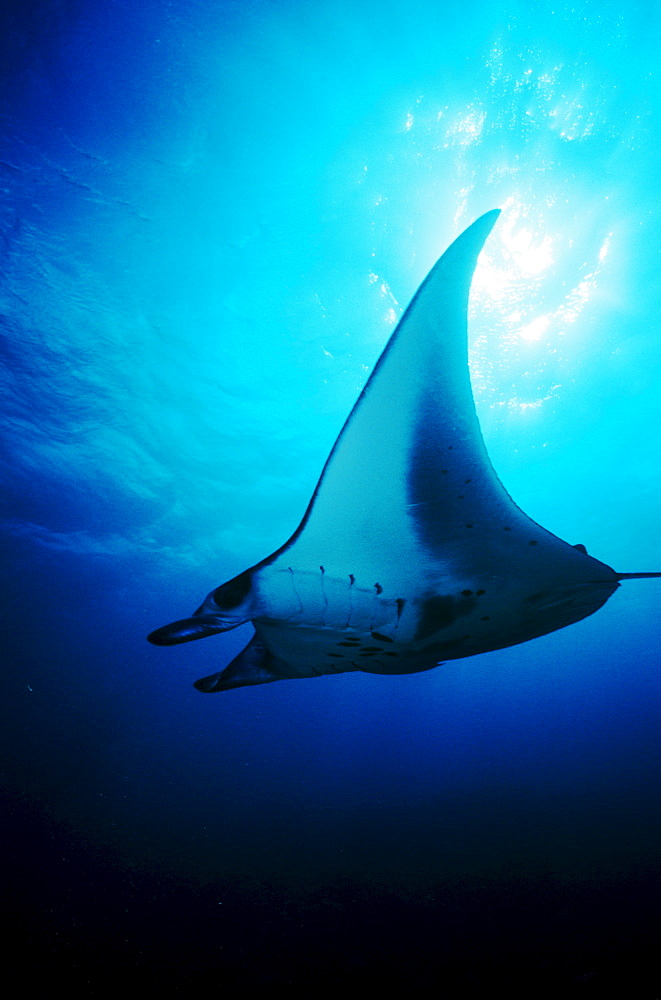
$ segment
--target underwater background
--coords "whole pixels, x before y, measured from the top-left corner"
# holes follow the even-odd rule
[[[627,581],[595,616],[535,641],[408,676],[345,674],[200,695],[191,682],[223,667],[245,644],[251,628],[169,650],[147,645],[148,631],[193,612],[207,592],[278,548],[297,526],[336,436],[400,315],[428,270],[454,237],[485,210],[504,209],[475,272],[470,311],[471,375],[484,437],[497,472],[519,507],[548,529],[622,572],[661,571],[659,503],[661,405],[660,6],[656,3],[393,0],[140,0],[16,0],[2,5],[0,198],[2,371],[2,831],[7,954],[30,953],[20,975],[25,989],[60,983],[82,997],[129,985],[187,997],[202,989],[229,996],[272,989],[392,987],[444,996],[604,996],[657,997],[659,989],[659,671],[661,579]]]

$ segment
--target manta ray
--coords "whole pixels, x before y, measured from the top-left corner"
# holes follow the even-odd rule
[[[173,645],[221,633],[251,621],[256,632],[247,646],[224,670],[195,682],[198,691],[215,692],[274,681],[356,671],[384,674],[407,674],[432,669],[447,659],[461,658],[519,644],[575,623],[598,610],[626,578],[661,576],[657,573],[619,573],[589,555],[583,545],[570,545],[538,525],[518,508],[499,481],[487,455],[474,405],[467,358],[467,310],[470,285],[478,256],[500,212],[496,209],[480,217],[453,242],[421,285],[385,348],[336,441],[299,527],[280,549],[211,592],[191,617],[159,628],[147,638],[156,645]]]

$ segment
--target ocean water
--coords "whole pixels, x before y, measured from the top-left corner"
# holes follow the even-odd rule
[[[603,996],[606,986],[634,999],[659,992],[659,580],[627,581],[594,617],[532,642],[407,676],[348,674],[200,695],[191,681],[222,668],[245,644],[250,628],[168,650],[146,644],[149,630],[191,613],[208,591],[278,548],[297,526],[336,435],[404,308],[434,261],[459,232],[485,210],[504,210],[479,262],[470,302],[470,361],[475,398],[489,454],[510,495],[537,522],[622,572],[659,571],[661,204],[658,198],[661,11],[657,3],[380,1],[123,0],[13,0],[1,11],[0,306],[3,363],[2,762],[4,893],[10,947],[31,953],[21,979],[33,991],[46,978],[82,997],[129,985],[175,996],[250,994],[279,986],[296,996],[321,987],[366,990],[384,985],[436,996]]]

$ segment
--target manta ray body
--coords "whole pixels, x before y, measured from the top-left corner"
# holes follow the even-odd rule
[[[159,628],[148,637],[156,645],[172,645],[224,632],[251,620],[256,633],[245,649],[223,671],[195,682],[198,689],[207,693],[280,680],[360,670],[387,675],[429,670],[445,659],[461,658],[521,643],[579,621],[599,609],[625,578],[660,574],[620,574],[588,554],[583,546],[567,544],[531,520],[512,501],[493,470],[484,446],[472,396],[467,359],[467,310],[469,290],[478,255],[500,212],[492,211],[478,219],[446,251],[421,286],[388,343],[336,441],[299,528],[281,548],[250,569],[212,591],[192,617]]]

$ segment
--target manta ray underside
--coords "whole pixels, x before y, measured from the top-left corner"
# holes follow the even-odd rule
[[[250,643],[224,670],[195,683],[199,691],[212,692],[284,679],[361,670],[385,675],[429,670],[445,659],[460,658],[520,643],[579,621],[601,607],[624,578],[655,574],[620,574],[587,554],[584,547],[567,544],[528,518],[510,499],[489,462],[475,411],[467,361],[467,309],[469,288],[479,253],[500,212],[492,211],[479,218],[451,245],[426,278],[397,327],[337,439],[300,526],[285,545],[253,567],[212,591],[192,617],[159,628],[148,637],[155,645],[172,645],[221,633],[251,620],[256,632]]]

